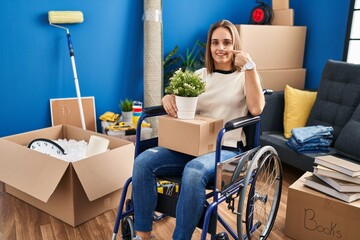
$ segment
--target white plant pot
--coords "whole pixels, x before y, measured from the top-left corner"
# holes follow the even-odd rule
[[[196,108],[198,97],[187,97],[175,96],[175,99],[178,111],[177,113],[177,117],[180,119],[194,119],[195,115]]]
[[[133,121],[133,113],[132,111],[126,112],[123,111],[122,114],[122,121],[128,123],[132,123]]]

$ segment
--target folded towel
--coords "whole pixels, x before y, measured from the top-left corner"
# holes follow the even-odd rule
[[[297,142],[302,143],[316,139],[321,138],[331,139],[332,137],[333,128],[330,125],[330,127],[318,125],[316,126],[311,126],[299,128],[296,128],[292,129],[292,135],[296,140]]]

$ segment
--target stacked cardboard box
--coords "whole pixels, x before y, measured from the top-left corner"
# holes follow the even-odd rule
[[[273,18],[271,24],[272,25],[282,25],[293,26],[294,24],[294,10],[289,8],[289,0],[272,0]]]
[[[290,14],[284,14],[291,16],[282,21],[278,20],[272,25],[236,25],[240,36],[242,50],[249,53],[256,64],[264,88],[271,89],[275,91],[284,91],[286,84],[298,89],[304,89],[306,71],[303,67],[304,52],[305,48],[306,30],[306,26],[293,26],[293,17],[292,10],[288,9]],[[277,2],[273,1],[273,7],[276,6],[281,11],[288,11],[284,7],[289,6],[287,1]],[[281,21],[289,22],[289,24],[280,24]]]
[[[279,10],[284,10],[289,9],[289,0],[272,0],[272,8],[274,11]]]

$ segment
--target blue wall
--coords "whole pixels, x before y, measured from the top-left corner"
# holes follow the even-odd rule
[[[298,25],[307,26],[307,34],[304,61],[304,66],[307,70],[306,77],[306,88],[312,89],[316,89],[320,81],[322,70],[325,64],[328,59],[338,60],[342,60],[347,24],[350,0],[318,0],[314,1],[308,0],[291,0],[290,5],[295,11],[295,24]]]
[[[81,96],[95,96],[97,118],[106,111],[119,112],[118,104],[120,99],[129,98],[143,100],[143,1],[133,0],[79,1],[64,0],[60,1],[48,0],[37,1],[23,0],[4,1],[0,10],[1,31],[0,36],[0,102],[1,106],[0,137],[51,126],[49,99],[76,97],[75,89],[65,32],[48,24],[47,15],[48,10],[81,10],[84,14],[85,19],[84,23],[69,26],[72,36],[81,92]],[[348,10],[350,0],[291,0],[290,5],[295,11],[295,25],[308,26],[304,64],[307,71],[306,88],[317,88],[322,69],[327,59],[341,60],[344,43]],[[163,0],[164,54],[168,53],[175,45],[179,45],[182,52],[192,47],[197,38],[205,43],[208,27],[215,21],[225,18],[236,24],[248,23],[249,13],[255,5],[255,1],[236,0],[218,1],[213,0],[179,1]],[[270,0],[264,1],[270,4]]]

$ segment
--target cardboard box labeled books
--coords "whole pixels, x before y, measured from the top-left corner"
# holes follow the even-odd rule
[[[303,62],[305,45],[306,31],[306,27],[302,26],[283,26],[261,25],[236,25],[237,28],[240,35],[241,43],[241,49],[246,52],[250,53],[251,57],[256,64],[258,70],[279,69],[294,69],[303,68]]]
[[[313,174],[307,171],[302,177],[289,187],[288,194],[287,207],[285,225],[285,234],[293,239],[302,240],[307,240],[311,239],[324,240],[335,239],[350,240],[358,238],[358,231],[360,224],[360,201],[355,201],[351,203],[347,203],[329,196],[307,187],[303,185],[304,178],[312,175]]]
[[[59,125],[57,126],[6,137],[0,139],[0,149],[1,153],[0,162],[0,181],[6,183],[6,191],[16,197],[71,225],[76,226],[106,211],[117,207],[119,202],[121,187],[132,173],[134,153],[134,147],[133,143],[68,125]],[[88,142],[91,135],[98,135],[110,140],[109,151],[70,163],[30,149],[26,146],[35,138],[45,138],[53,140],[62,139],[84,140]]]
[[[166,148],[191,155],[196,156],[202,155],[210,152],[215,151],[216,143],[216,139],[219,132],[223,126],[223,119],[215,119],[199,116],[198,115],[192,120],[184,120],[171,117],[167,116],[159,116],[158,139],[158,145]]]

